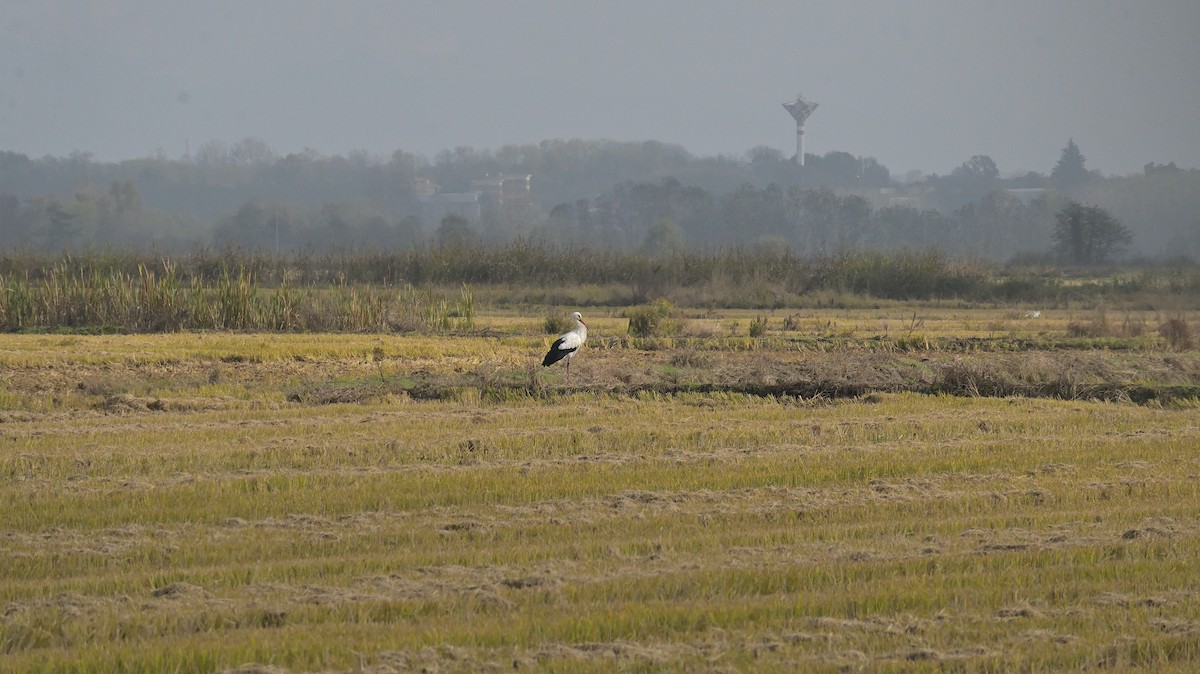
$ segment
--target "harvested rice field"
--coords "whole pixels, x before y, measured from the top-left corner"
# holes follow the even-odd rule
[[[0,334],[0,670],[19,672],[150,672],[799,671],[1196,671],[1200,664],[1200,354],[1167,346],[1151,329],[1139,337],[1105,342],[1068,333],[1069,316],[926,308],[768,316],[765,334],[746,336],[751,314],[695,314],[673,338],[629,338],[619,310],[590,312],[591,335],[566,380],[561,369],[536,367],[550,341],[537,315],[477,315],[475,332],[455,335],[198,333],[140,335]]]

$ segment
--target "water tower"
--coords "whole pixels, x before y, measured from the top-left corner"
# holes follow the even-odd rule
[[[789,103],[783,103],[783,107],[792,115],[796,122],[796,141],[797,147],[796,160],[800,166],[804,166],[804,126],[806,120],[819,105],[814,102],[806,101],[802,96],[798,94],[795,100]]]

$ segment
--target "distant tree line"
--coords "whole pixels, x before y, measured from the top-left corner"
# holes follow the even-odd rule
[[[695,187],[686,187],[673,178],[653,183],[621,184],[592,200],[560,205],[552,210],[546,236],[572,244],[642,250],[648,253],[676,252],[685,247],[715,247],[732,244],[765,250],[792,250],[802,254],[824,255],[842,251],[904,248],[917,249],[937,248],[949,254],[990,257],[1012,254],[1022,250],[1046,250],[1050,244],[1056,207],[1062,199],[1051,196],[1041,196],[1028,205],[1003,190],[994,191],[950,214],[905,203],[877,207],[860,194],[842,193],[826,187],[811,189],[794,186],[784,189],[773,183],[761,188],[747,184],[720,196]]]
[[[499,245],[522,238],[556,246],[585,246],[660,255],[732,245],[813,255],[859,250],[936,249],[953,256],[1095,263],[1128,251],[1151,256],[1200,256],[1200,171],[1150,163],[1143,175],[1108,178],[1087,170],[1081,149],[1070,139],[1050,174],[1031,173],[1005,178],[987,155],[973,156],[948,174],[900,183],[876,159],[839,152],[807,156],[803,167],[773,148],[755,148],[742,157],[694,157],[680,147],[656,142],[554,140],[487,151],[461,147],[429,159],[399,151],[386,158],[360,153],[330,157],[310,151],[279,156],[260,140],[246,139],[233,144],[209,142],[181,161],[159,156],[113,163],[98,163],[85,154],[37,159],[0,151],[0,250],[52,251],[135,247],[163,251],[230,248],[263,251],[400,250],[422,247]],[[518,203],[486,203],[475,217],[429,213],[414,188],[421,178],[448,192],[465,192],[481,177],[532,174],[532,199]],[[1061,237],[1061,212],[1071,204],[1101,210],[1122,228],[1091,255],[1070,254]],[[1100,237],[1104,227],[1085,230]]]

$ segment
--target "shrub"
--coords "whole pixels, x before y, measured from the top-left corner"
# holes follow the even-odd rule
[[[1076,321],[1070,322],[1067,326],[1067,334],[1073,337],[1111,337],[1117,335],[1117,331],[1109,321],[1106,309],[1102,305],[1097,308],[1090,324]]]
[[[1192,349],[1193,343],[1190,328],[1186,321],[1182,318],[1173,318],[1168,320],[1160,326],[1159,331],[1160,335],[1166,340],[1172,349],[1179,351]]]
[[[546,314],[543,325],[543,331],[548,334],[557,335],[565,332],[569,329],[567,321],[562,315],[556,312],[551,312]]]
[[[684,322],[674,315],[676,310],[667,299],[658,299],[649,306],[633,308],[626,311],[626,315],[629,320],[628,334],[635,337],[666,336],[677,335],[681,330]]]
[[[768,320],[766,316],[759,316],[752,319],[749,326],[749,337],[756,338],[765,335],[767,328]]]

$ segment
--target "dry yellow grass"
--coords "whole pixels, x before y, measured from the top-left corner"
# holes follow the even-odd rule
[[[783,373],[802,379],[815,367],[874,368],[873,382],[900,365],[933,373],[941,362],[1003,356],[1011,373],[1021,369],[1017,355],[873,351],[869,344],[815,347],[780,339],[781,350],[736,350],[717,334],[687,350],[614,341],[620,318],[597,315],[599,341],[577,360],[581,384],[566,390],[556,372],[539,372],[543,385],[488,396],[486,387],[529,377],[528,365],[548,341],[535,318],[510,317],[502,335],[448,338],[336,335],[0,336],[0,419],[0,669],[12,671],[474,671],[492,669],[550,671],[722,671],[1194,669],[1200,661],[1200,486],[1200,419],[1187,398],[1164,404],[902,393],[814,399],[722,392]],[[1146,381],[1194,382],[1194,353],[1137,355]],[[1132,378],[1117,354],[1040,352],[1032,358],[1064,358],[1086,377]],[[691,377],[716,384],[704,393],[660,392]],[[313,403],[306,395],[341,391],[348,402]],[[407,394],[422,386],[445,393],[438,400]],[[730,320],[693,318],[695,330]]]

